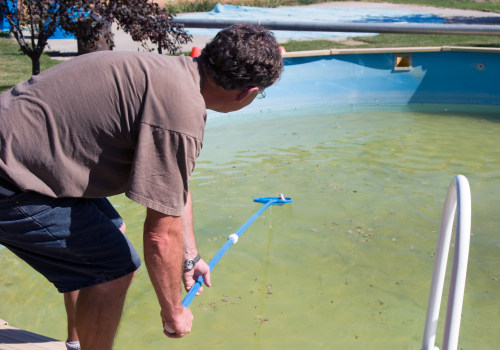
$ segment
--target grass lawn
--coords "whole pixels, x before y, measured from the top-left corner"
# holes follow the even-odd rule
[[[0,34],[0,93],[10,88],[19,82],[30,78],[32,70],[31,59],[27,56],[21,53],[17,42],[5,34]],[[56,60],[51,59],[47,54],[43,54],[41,60],[41,69],[42,71],[60,62]]]
[[[400,34],[380,34],[375,36],[371,36],[355,37],[345,43],[326,40],[290,41],[281,45],[285,47],[287,52],[310,50],[355,48],[374,48],[397,47],[418,47],[441,46],[458,46],[481,47],[489,47],[500,48],[500,38],[496,36],[458,35]]]

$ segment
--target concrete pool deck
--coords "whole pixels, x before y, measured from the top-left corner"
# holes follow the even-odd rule
[[[330,2],[294,7],[299,8],[303,7],[348,8],[387,10],[401,10],[419,13],[435,15],[444,18],[446,24],[500,24],[500,13],[468,10],[452,9],[429,6],[385,3],[378,3],[358,1],[345,1],[340,2]],[[58,52],[61,54],[54,57],[63,59],[74,56],[77,51],[77,44],[75,39],[50,39],[47,51]],[[141,44],[133,41],[127,34],[120,30],[114,24],[113,31],[115,38],[115,51],[143,51]],[[181,46],[182,52],[190,52],[193,46],[203,47],[213,37],[205,36],[193,36],[192,42]],[[341,41],[355,45],[356,43],[347,37],[332,37],[327,39],[334,41]],[[289,39],[280,39],[279,42],[285,42]]]
[[[65,350],[66,348],[65,343],[54,339],[23,330],[11,326],[5,321],[0,319],[0,350]]]

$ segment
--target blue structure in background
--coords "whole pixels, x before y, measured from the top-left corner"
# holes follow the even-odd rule
[[[227,5],[218,4],[209,12],[203,12],[177,15],[178,19],[229,20],[272,21],[278,22],[283,21],[292,21],[296,23],[306,22],[331,23],[430,23],[438,24],[444,23],[444,19],[438,16],[401,10],[386,10],[355,8],[311,7],[303,7],[297,8],[291,7],[269,8],[263,8],[247,6]],[[315,38],[376,35],[376,33],[355,33],[291,31],[273,30],[276,37],[292,39]],[[187,28],[188,33],[195,35],[215,36],[219,29]]]
[[[0,31],[9,31],[10,29],[10,27],[7,20],[5,19],[3,14],[1,12],[0,15]]]
[[[54,33],[49,39],[75,39],[75,36],[65,31],[58,27],[57,27]],[[10,31],[10,25],[6,18],[5,18],[3,14],[0,13],[0,31]],[[12,1],[8,1],[10,4],[10,6],[14,6]]]

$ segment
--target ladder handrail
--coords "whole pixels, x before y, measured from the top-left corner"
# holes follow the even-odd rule
[[[436,332],[445,277],[452,230],[456,210],[457,210],[456,231],[453,265],[449,293],[443,341],[443,350],[456,350],[458,345],[459,330],[463,303],[466,276],[470,242],[471,214],[471,202],[470,187],[465,175],[456,175],[449,186],[444,205],[441,221],[435,261],[428,306],[422,346],[422,350],[436,350],[435,344]]]

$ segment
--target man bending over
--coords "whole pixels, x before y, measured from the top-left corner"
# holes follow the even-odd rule
[[[221,113],[238,110],[251,103],[258,94],[278,80],[284,66],[278,45],[272,34],[261,26],[235,25],[221,31],[203,50],[199,58],[165,56],[148,53],[103,51],[80,56],[53,67],[0,95],[0,242],[43,275],[65,296],[69,329],[68,346],[88,350],[111,350],[122,311],[127,290],[140,263],[138,254],[126,236],[124,222],[106,197],[122,193],[147,208],[143,237],[145,262],[161,308],[161,321],[168,337],[179,338],[190,332],[193,318],[190,310],[181,305],[181,280],[188,291],[201,274],[210,287],[209,266],[198,256],[192,224],[192,201],[188,183],[202,146],[207,108]]]

